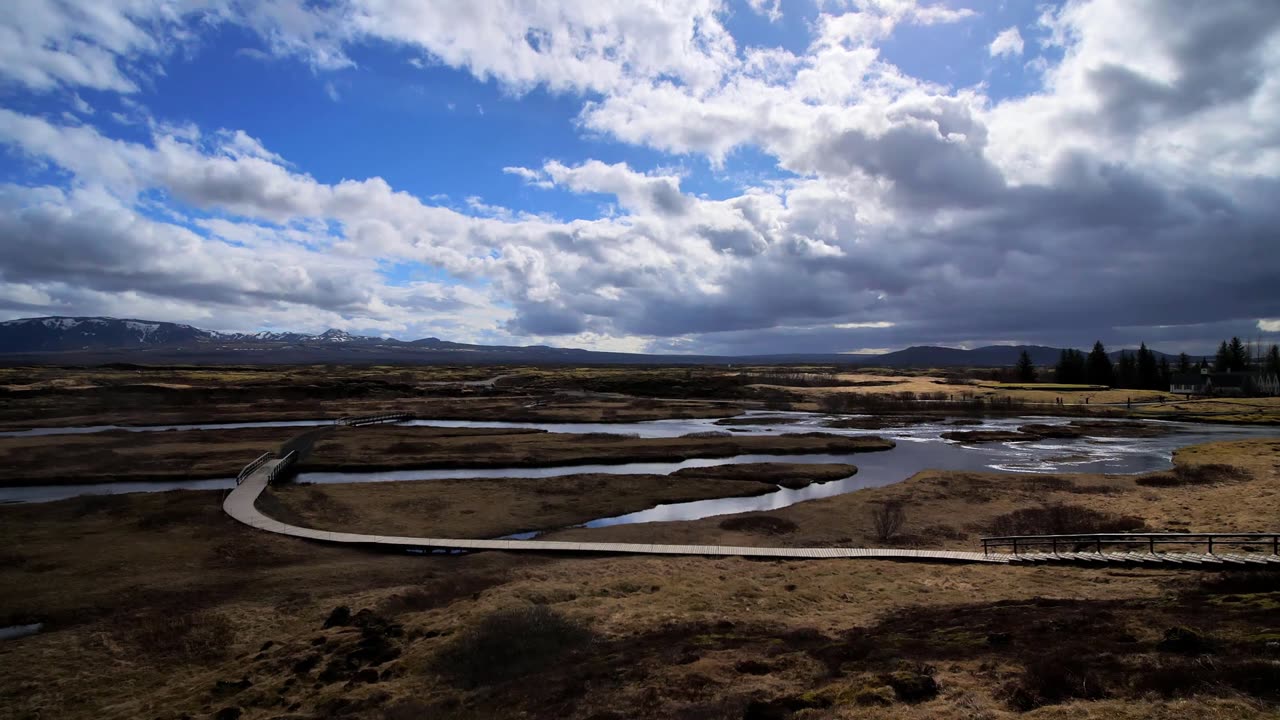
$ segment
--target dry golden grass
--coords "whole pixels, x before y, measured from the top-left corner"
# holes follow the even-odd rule
[[[626,514],[662,504],[723,497],[759,495],[776,489],[778,482],[795,487],[847,477],[857,470],[851,465],[770,463],[686,469],[671,475],[628,475],[590,474],[540,478],[477,479],[276,486],[258,500],[259,509],[274,518],[309,527],[423,537],[491,538],[530,530],[569,527],[598,518]]]
[[[1176,667],[1211,673],[1245,661],[1268,667],[1262,643],[1273,634],[1280,591],[1261,575],[1210,593],[1211,573],[1183,570],[931,565],[866,561],[764,562],[732,558],[520,557],[494,553],[449,557],[380,555],[298,541],[245,528],[221,514],[218,492],[172,492],[0,508],[0,624],[45,620],[47,632],[0,644],[0,716],[23,718],[206,718],[233,706],[247,719],[342,717],[363,720],[433,717],[628,718],[741,718],[773,708],[796,707],[791,718],[1275,718],[1277,701],[1224,686],[1160,686],[1149,692],[1133,689],[1144,668]],[[1274,521],[1280,440],[1205,445],[1178,453],[1178,463],[1228,463],[1249,474],[1220,486],[1139,487],[1129,477],[1063,476],[1064,485],[982,474],[925,473],[901,484],[775,511],[799,526],[791,535],[763,537],[719,531],[719,519],[645,527],[650,541],[676,542],[691,536],[744,544],[864,538],[870,504],[896,497],[908,504],[908,532],[924,544],[973,548],[972,540],[933,531],[944,524],[964,532],[999,513],[1055,500],[1139,515],[1151,524],[1191,529],[1244,528]],[[495,611],[539,605],[590,628],[594,640],[545,667],[478,688],[465,687],[434,669],[446,647]],[[1015,710],[1006,691],[1036,656],[1073,647],[1110,667],[1111,682],[1100,700],[1069,699],[1025,713]],[[1155,649],[1167,627],[1190,625],[1216,643],[1212,661],[1201,665]],[[941,687],[937,697],[912,704],[896,698],[884,677],[928,671]],[[546,508],[527,498],[509,498],[530,511],[527,526],[559,522],[572,508],[570,493]],[[344,500],[361,512],[391,513],[407,498],[391,494],[385,506],[356,497],[374,486],[350,486]],[[323,626],[337,605],[374,611],[356,625]],[[603,539],[633,528],[567,532]],[[863,695],[891,703],[885,707],[857,705]],[[469,503],[507,498],[469,492]]]
[[[299,433],[299,429],[286,427],[150,432],[112,431],[79,435],[75,434],[0,438],[0,485],[32,485],[234,477],[246,463],[265,452],[275,451],[281,444]]]
[[[520,430],[490,430],[483,436],[473,430],[416,426],[379,426],[340,429],[317,443],[311,455],[300,464],[302,470],[345,470],[446,467],[457,468],[544,466],[591,463],[618,463],[726,457],[749,453],[789,454],[834,452],[851,453],[892,449],[893,443],[876,437],[854,437],[820,433],[738,436],[725,432],[719,437],[642,438],[608,433],[567,434]]]

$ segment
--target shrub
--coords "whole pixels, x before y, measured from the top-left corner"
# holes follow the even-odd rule
[[[732,437],[731,433],[724,431],[700,431],[696,432],[687,433],[679,437],[686,439],[702,439],[723,438]]]
[[[485,684],[505,682],[550,665],[565,655],[592,642],[595,636],[586,626],[545,606],[537,606],[499,610],[486,616],[476,625],[462,632],[436,655],[435,666],[437,670],[462,685],[472,687]]]
[[[1085,648],[1065,647],[1044,653],[1031,659],[1020,674],[1005,689],[1009,702],[1015,709],[1026,711],[1045,705],[1061,703],[1072,699],[1095,700],[1109,696],[1105,672],[1093,663],[1093,659]]]
[[[751,532],[770,535],[779,535],[793,533],[798,529],[798,525],[791,521],[780,517],[764,515],[765,516],[750,516],[730,518],[719,522],[720,529],[730,531]]]
[[[1036,508],[1025,508],[1001,515],[993,519],[988,529],[991,535],[1040,535],[1086,533],[1114,533],[1139,531],[1145,529],[1145,523],[1139,518],[1131,516],[1118,516],[1079,506],[1060,504],[1053,504]]]
[[[1171,487],[1193,485],[1204,485],[1242,480],[1250,477],[1246,471],[1231,465],[1211,463],[1199,465],[1177,465],[1171,471],[1138,478],[1136,484],[1151,487]]]
[[[891,688],[898,699],[904,702],[913,703],[927,701],[937,696],[939,692],[939,686],[934,677],[935,669],[928,665],[919,664],[905,666],[896,671],[880,676],[880,680]]]
[[[887,543],[900,532],[905,523],[906,515],[901,501],[891,500],[875,506],[871,509],[874,536],[878,542]]]

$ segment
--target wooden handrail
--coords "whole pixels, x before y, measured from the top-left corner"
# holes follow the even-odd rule
[[[412,414],[401,412],[394,412],[368,416],[355,416],[338,418],[336,424],[348,426],[356,426],[389,422],[397,422],[411,418]]]
[[[1083,533],[1069,534],[990,536],[980,538],[984,554],[989,554],[992,548],[1011,547],[1014,554],[1033,547],[1051,546],[1052,552],[1057,553],[1059,544],[1093,544],[1100,555],[1103,545],[1146,545],[1154,555],[1156,551],[1156,545],[1191,544],[1205,543],[1211,555],[1215,544],[1228,545],[1248,545],[1269,542],[1273,554],[1280,555],[1280,532],[1270,533],[1215,533]]]
[[[273,457],[273,453],[267,452],[257,458],[245,466],[239,473],[236,479],[237,486],[248,476],[258,469],[264,463],[268,460]]]
[[[268,484],[275,483],[279,476],[288,470],[291,465],[297,460],[298,456],[297,451],[291,451],[284,456],[280,460],[276,465],[272,467],[267,479]]]

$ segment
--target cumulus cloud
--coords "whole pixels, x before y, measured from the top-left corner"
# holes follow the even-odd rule
[[[106,308],[213,325],[331,325],[470,340],[520,339],[613,348],[714,352],[839,351],[920,343],[1158,341],[1187,346],[1226,334],[1280,333],[1280,254],[1274,252],[1280,167],[1280,11],[1269,3],[1068,2],[1043,18],[1062,59],[1045,64],[1042,87],[1015,99],[992,98],[983,87],[957,89],[912,77],[885,59],[878,45],[903,24],[964,23],[973,12],[900,0],[825,1],[805,51],[738,46],[722,22],[727,10],[717,2],[480,3],[476,4],[339,2],[238,4],[136,0],[129,12],[105,9],[76,34],[63,14],[91,7],[65,3],[10,17],[24,45],[0,58],[0,74],[33,90],[79,86],[130,93],[143,78],[138,58],[162,58],[190,38],[191,23],[237,23],[257,33],[269,54],[301,57],[321,71],[351,65],[348,49],[367,39],[390,42],[520,93],[537,86],[582,96],[581,129],[597,138],[707,159],[715,172],[741,147],[759,151],[784,173],[715,198],[690,193],[690,178],[669,170],[569,156],[501,171],[547,192],[599,196],[613,209],[565,220],[509,210],[476,196],[457,209],[422,200],[377,177],[324,183],[242,131],[150,125],[150,137],[113,136],[108,129],[0,108],[0,141],[38,166],[56,168],[71,179],[62,187],[7,185],[0,194],[0,313]],[[996,57],[1022,53],[1021,33],[1010,27],[987,50]],[[444,271],[452,282],[391,280],[405,267]],[[158,213],[157,197],[178,202]],[[77,54],[77,63],[46,54]]]
[[[1001,31],[988,46],[989,53],[992,57],[1009,56],[1018,56],[1022,54],[1024,49],[1024,41],[1017,27],[1010,27]]]

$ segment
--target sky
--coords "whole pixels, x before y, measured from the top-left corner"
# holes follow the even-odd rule
[[[1251,0],[987,0],[484,0],[12,0],[0,16],[0,320],[47,315],[94,315],[173,321],[224,331],[341,329],[367,335],[663,353],[874,352],[920,344],[1150,345],[1166,351],[1210,352],[1224,336],[1280,342],[1280,3]]]

